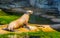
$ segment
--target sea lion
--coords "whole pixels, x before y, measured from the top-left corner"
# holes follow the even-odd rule
[[[7,28],[4,28],[4,30],[11,31],[13,31],[18,28],[25,25],[27,29],[28,28],[29,29],[28,23],[30,14],[32,14],[34,12],[30,10],[27,10],[25,14],[20,17],[19,19],[15,20],[8,24]]]

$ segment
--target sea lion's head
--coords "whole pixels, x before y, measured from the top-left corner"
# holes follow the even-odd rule
[[[31,10],[27,10],[26,13],[31,14],[33,14],[33,11]]]

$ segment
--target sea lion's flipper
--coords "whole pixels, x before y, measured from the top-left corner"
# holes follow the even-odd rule
[[[6,28],[1,29],[3,30],[10,31]]]
[[[27,29],[32,30],[30,28],[26,26]]]
[[[8,28],[4,28],[3,30],[10,31],[10,32],[14,32],[14,30],[9,30]]]
[[[13,30],[8,30],[11,32],[16,32]]]
[[[23,27],[24,28],[28,28],[26,29],[31,30],[29,27],[29,25],[28,27],[25,23]]]
[[[32,30],[27,26],[23,26],[23,28],[27,28],[28,30]]]

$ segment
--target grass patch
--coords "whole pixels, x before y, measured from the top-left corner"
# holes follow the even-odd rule
[[[0,16],[0,24],[7,24],[14,20],[18,18],[20,16],[16,16],[12,15],[14,16]]]
[[[60,32],[44,32],[40,31],[38,32],[31,32],[25,33],[21,33],[17,34],[19,33],[13,33],[3,34],[1,35],[0,33],[0,38],[7,38],[12,37],[21,38],[28,37],[32,37],[37,36],[41,38],[60,38]]]
[[[14,20],[19,18],[22,14],[19,15],[15,14],[10,15],[9,13],[5,13],[4,11],[0,11],[0,25],[3,24],[7,24]]]
[[[2,16],[9,15],[3,11],[0,11],[0,16]]]

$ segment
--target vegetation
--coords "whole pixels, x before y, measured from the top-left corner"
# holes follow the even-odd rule
[[[40,31],[38,32],[34,32],[22,33],[12,33],[4,34],[0,34],[0,38],[30,38],[34,37],[39,38],[60,38],[60,32],[44,32]]]

